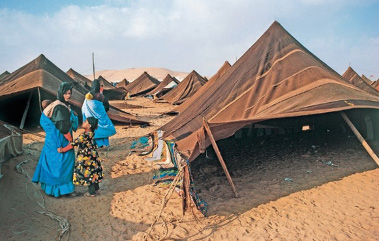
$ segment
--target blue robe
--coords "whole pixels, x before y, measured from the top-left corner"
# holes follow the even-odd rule
[[[105,110],[103,103],[97,100],[87,100],[86,98],[82,106],[83,122],[89,117],[94,117],[99,120],[98,121],[98,127],[95,132],[94,139],[94,140],[98,147],[105,146],[109,146],[109,137],[115,134],[116,134],[116,130],[112,122],[108,116]]]
[[[73,149],[63,153],[58,153],[57,149],[60,147],[64,147],[69,144],[68,140],[63,135],[55,126],[53,123],[43,112],[40,119],[40,123],[46,134],[45,141],[32,181],[36,183],[41,183],[41,187],[47,195],[52,195],[56,197],[63,195],[72,193],[75,189],[73,182],[73,174],[75,159],[75,154]],[[75,117],[72,110],[70,120],[74,130],[76,129],[78,120],[76,116]]]

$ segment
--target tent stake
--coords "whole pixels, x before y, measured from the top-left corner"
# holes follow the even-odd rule
[[[24,128],[24,126],[27,114],[29,108],[32,95],[33,95],[33,91],[32,91],[29,96],[28,99],[27,104],[24,111],[21,121],[20,126],[19,128],[22,129]]]
[[[372,158],[376,163],[379,167],[379,159],[378,157],[368,144],[364,138],[361,135],[347,116],[342,110],[340,113],[342,117],[351,129],[363,146]]]
[[[224,171],[231,186],[235,197],[238,198],[237,192],[231,177],[229,173],[225,163],[217,145],[210,128],[207,122],[203,118],[203,124],[209,136],[213,147],[220,162]]]

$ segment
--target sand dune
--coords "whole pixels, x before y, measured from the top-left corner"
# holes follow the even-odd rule
[[[129,81],[133,81],[137,78],[145,71],[152,76],[156,78],[161,81],[165,78],[167,74],[169,74],[174,77],[175,77],[180,81],[184,79],[188,74],[188,72],[173,71],[165,68],[149,67],[143,67],[139,68],[132,68],[121,70],[104,70],[96,71],[95,76],[97,77],[101,75],[103,77],[109,81],[115,82],[119,82],[125,78]],[[93,76],[91,75],[87,75],[86,77],[92,80],[93,80]]]

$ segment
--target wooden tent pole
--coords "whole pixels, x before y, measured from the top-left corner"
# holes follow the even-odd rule
[[[379,158],[371,148],[364,138],[363,138],[359,132],[350,120],[345,113],[346,112],[341,111],[340,113],[342,117],[351,129],[355,135],[372,158],[376,163],[379,167]]]
[[[24,127],[25,122],[27,114],[27,113],[29,109],[31,98],[33,94],[33,91],[31,91],[30,95],[29,95],[27,103],[21,120],[20,127],[18,128],[23,129]]]
[[[220,162],[224,171],[231,186],[235,197],[238,198],[237,192],[231,177],[229,173],[225,163],[217,145],[210,128],[207,122],[203,118],[203,124],[209,136],[213,147]]]

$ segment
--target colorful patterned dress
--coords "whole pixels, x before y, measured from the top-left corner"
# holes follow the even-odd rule
[[[80,185],[87,186],[96,183],[100,183],[103,178],[103,173],[101,165],[101,160],[96,149],[96,147],[93,142],[93,138],[94,134],[93,132],[85,132],[76,139],[71,143],[74,146],[78,146],[77,157],[75,163],[74,173],[73,178],[73,183],[76,185]]]

